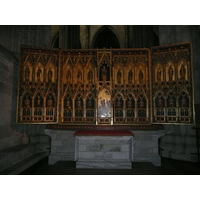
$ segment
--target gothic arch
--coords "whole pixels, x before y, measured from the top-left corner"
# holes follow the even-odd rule
[[[52,47],[55,48],[59,48],[59,32],[58,30],[54,37],[52,41]]]
[[[111,27],[106,25],[107,26],[104,26],[98,30],[93,39],[91,47],[95,49],[96,48],[111,48],[109,47],[114,48],[120,48],[120,43],[116,33],[115,32]]]

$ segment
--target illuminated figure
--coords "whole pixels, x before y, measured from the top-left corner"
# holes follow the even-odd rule
[[[139,108],[144,108],[145,106],[143,99],[141,99],[141,101],[139,103]]]
[[[82,103],[80,99],[77,101],[77,108],[82,108]]]
[[[139,83],[141,83],[142,85],[143,81],[143,73],[141,69],[139,72]]]
[[[117,80],[118,84],[121,84],[121,75],[122,77],[120,70],[118,70],[117,76]]]
[[[169,107],[174,107],[174,100],[175,99],[171,98],[169,100]]]
[[[157,71],[157,81],[161,81],[161,70],[160,67]]]
[[[132,108],[132,102],[129,98],[127,105],[128,108]]]
[[[163,107],[163,100],[159,98],[157,104],[158,102],[158,107]]]
[[[71,74],[70,70],[68,70],[66,75],[66,79],[68,82],[71,78]]]
[[[92,83],[93,77],[92,71],[89,71],[88,74],[88,79],[89,83]]]
[[[37,103],[36,107],[41,107],[42,105],[41,104],[41,100],[39,99],[37,99]]]
[[[103,81],[106,81],[107,79],[107,71],[105,65],[104,65],[101,70],[101,76]]]
[[[70,104],[71,104],[70,100],[67,100],[66,103],[66,108],[70,108],[71,107]]]
[[[48,81],[51,82],[52,82],[52,75],[53,77],[52,72],[50,69],[48,72]]]
[[[181,100],[181,107],[186,107],[186,103],[187,103],[185,98],[183,97]]]
[[[31,100],[27,99],[25,101],[25,107],[30,107],[30,101]]]
[[[77,77],[80,82],[82,79],[82,74],[80,70],[78,70]]]
[[[181,79],[183,79],[184,81],[186,73],[186,69],[184,65],[182,65],[180,71],[180,75]]]
[[[169,81],[172,81],[173,79],[173,75],[174,71],[172,67],[170,65],[170,68],[168,70]]]
[[[133,74],[131,69],[128,74],[128,82],[131,83],[132,83],[132,78]]]
[[[53,102],[50,98],[47,102],[47,107],[52,107],[53,106]]]
[[[42,71],[40,68],[37,70],[37,80],[40,81],[41,81]]]

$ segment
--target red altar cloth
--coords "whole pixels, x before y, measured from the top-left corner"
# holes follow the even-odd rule
[[[76,132],[75,131],[74,136],[134,136],[134,135],[131,131],[121,130],[123,131],[119,130],[121,131],[111,130],[80,130]]]

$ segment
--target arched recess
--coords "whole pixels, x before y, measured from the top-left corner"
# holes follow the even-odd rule
[[[120,44],[118,39],[116,35],[113,31],[109,26],[103,26],[96,34],[94,37],[92,44],[92,48],[108,48],[112,47],[110,48],[120,48]]]
[[[54,37],[52,43],[52,47],[55,48],[59,48],[59,30]]]

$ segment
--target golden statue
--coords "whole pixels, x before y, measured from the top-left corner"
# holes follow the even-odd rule
[[[143,73],[141,69],[140,68],[139,75],[139,83],[143,83]]]
[[[174,71],[171,65],[170,68],[168,70],[169,81],[172,81],[173,79],[173,75]]]
[[[180,71],[180,75],[181,79],[183,79],[184,81],[186,73],[186,69],[184,65],[182,65]]]
[[[117,80],[118,84],[121,84],[121,78],[122,76],[120,70],[118,70],[117,76]]]
[[[157,71],[157,81],[161,81],[161,70],[160,67]]]

